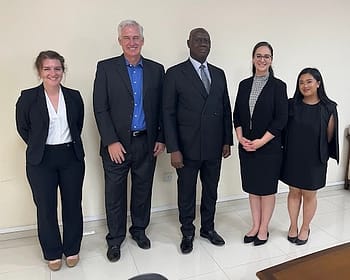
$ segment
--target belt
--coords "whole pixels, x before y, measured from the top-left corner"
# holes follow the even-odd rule
[[[59,144],[49,145],[51,144],[46,144],[45,147],[49,149],[57,149],[66,148],[70,148],[72,147],[72,143],[74,142],[69,142],[67,143]]]
[[[132,131],[132,136],[135,137],[147,134],[147,130],[143,130],[139,131]]]

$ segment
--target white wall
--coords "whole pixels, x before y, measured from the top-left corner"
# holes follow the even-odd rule
[[[166,68],[188,58],[186,39],[191,28],[204,27],[209,31],[212,41],[212,49],[208,60],[224,69],[227,77],[232,105],[234,101],[239,81],[251,74],[251,49],[257,41],[266,40],[272,44],[275,52],[273,65],[276,75],[287,82],[289,97],[294,93],[297,73],[306,66],[318,67],[323,75],[328,95],[339,103],[341,161],[339,166],[330,161],[327,184],[335,184],[343,181],[346,156],[348,152],[345,130],[350,121],[350,113],[347,109],[350,91],[349,72],[350,19],[347,14],[350,9],[350,2],[343,0],[324,1],[320,0],[300,1],[267,0],[263,1],[249,0],[244,1],[224,0],[179,0],[175,1],[153,0],[144,1],[92,0],[33,1],[21,0],[0,0],[0,127],[1,135],[0,155],[0,232],[29,227],[36,224],[36,215],[25,173],[24,144],[16,133],[14,119],[15,104],[21,89],[32,87],[40,83],[32,64],[40,50],[54,49],[66,58],[68,69],[64,85],[81,90],[85,102],[86,114],[83,136],[86,154],[86,171],[83,200],[84,216],[86,220],[104,217],[104,191],[102,169],[98,153],[99,139],[92,111],[92,88],[97,60],[122,53],[117,43],[116,25],[123,19],[137,19],[145,28],[144,56],[162,62]],[[169,156],[164,154],[159,158],[154,183],[153,208],[157,210],[176,206],[176,176],[169,163]],[[219,200],[242,197],[236,145],[231,158],[224,161],[219,189]],[[171,182],[164,182],[162,177],[170,172],[172,176]]]

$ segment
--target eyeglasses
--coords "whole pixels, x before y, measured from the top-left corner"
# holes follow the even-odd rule
[[[256,54],[255,57],[257,60],[264,59],[264,60],[268,60],[272,58],[272,55],[266,54],[264,55],[260,54]]]

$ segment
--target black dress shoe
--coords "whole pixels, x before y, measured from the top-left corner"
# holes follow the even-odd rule
[[[219,246],[221,246],[225,244],[225,242],[223,238],[214,230],[209,230],[211,231],[202,231],[200,232],[200,236],[207,239],[213,244]]]
[[[132,239],[135,240],[138,246],[143,249],[149,249],[151,247],[151,243],[147,236],[146,236],[144,232],[140,232],[132,235]]]
[[[254,246],[259,246],[265,244],[268,240],[269,236],[269,232],[267,232],[267,239],[263,240],[259,239],[258,236],[254,239]]]
[[[244,238],[244,243],[250,243],[254,242],[255,238],[256,240],[257,235],[257,234],[253,236],[249,236],[245,235]]]
[[[298,245],[303,245],[307,243],[310,233],[310,228],[308,231],[308,235],[306,239],[307,240],[302,240],[298,238],[296,239],[295,244]]]
[[[181,251],[183,254],[187,254],[191,252],[193,249],[193,236],[183,236],[180,246]]]
[[[110,246],[107,251],[107,257],[110,262],[115,262],[119,260],[120,258],[120,246],[114,245],[115,246]]]

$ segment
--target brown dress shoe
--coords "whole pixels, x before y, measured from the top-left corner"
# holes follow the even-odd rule
[[[53,260],[48,262],[48,266],[50,270],[54,271],[58,271],[61,268],[62,264],[62,260],[60,259],[56,260]]]
[[[66,265],[71,268],[76,266],[79,261],[79,255],[73,255],[75,256],[70,256],[66,258]]]

